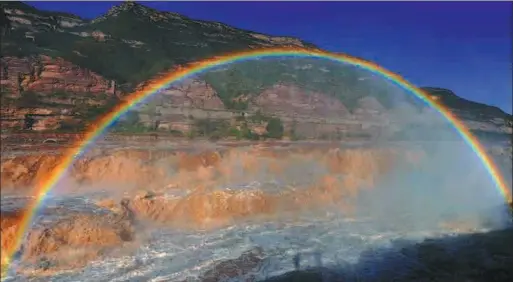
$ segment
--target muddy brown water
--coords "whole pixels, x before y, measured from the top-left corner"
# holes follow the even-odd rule
[[[395,238],[419,238],[482,228],[474,219],[455,216],[444,222],[434,219],[420,226],[413,209],[406,207],[394,220],[379,218],[379,212],[360,207],[370,204],[368,197],[380,189],[382,178],[396,170],[406,169],[421,176],[423,159],[429,158],[429,149],[421,144],[401,143],[375,145],[361,142],[332,143],[328,142],[248,142],[244,143],[224,142],[215,143],[162,141],[154,142],[130,141],[120,143],[103,141],[78,159],[63,180],[50,194],[27,237],[20,260],[12,270],[19,274],[18,279],[11,275],[11,282],[34,275],[43,282],[50,275],[53,281],[123,281],[130,279],[165,281],[179,281],[191,276],[212,275],[212,265],[257,249],[258,259],[253,255],[250,274],[256,277],[272,276],[294,267],[291,262],[298,253],[302,254],[302,265],[315,265],[321,252],[324,263],[334,263],[342,257],[350,261],[356,259],[361,251],[376,245],[383,245]],[[62,148],[55,144],[50,154],[39,147],[30,147],[2,157],[2,250],[10,246],[19,213],[36,183],[42,179],[59,163]]]

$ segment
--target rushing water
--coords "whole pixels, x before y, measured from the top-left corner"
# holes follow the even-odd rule
[[[352,217],[328,210],[306,214],[290,219],[285,218],[266,222],[248,220],[234,225],[209,231],[186,231],[174,228],[155,227],[137,231],[145,237],[130,255],[120,254],[89,263],[84,269],[55,274],[51,277],[27,277],[11,275],[5,281],[133,281],[182,281],[188,278],[201,276],[219,262],[237,258],[249,250],[260,249],[264,258],[251,274],[258,280],[279,275],[293,270],[320,266],[336,268],[341,265],[362,264],[362,253],[389,247],[398,239],[414,242],[429,238],[448,236],[464,231],[441,227],[439,223],[444,213],[459,213],[473,217],[483,210],[490,207],[496,199],[492,193],[478,194],[486,185],[485,191],[493,191],[487,178],[482,176],[483,170],[461,166],[452,158],[446,158],[447,152],[455,153],[454,148],[447,151],[437,150],[438,154],[431,154],[432,160],[425,163],[421,169],[405,168],[382,179],[377,188],[363,193],[357,200],[358,211]],[[100,214],[110,212],[95,205],[94,200],[105,196],[100,191],[84,195],[51,195],[45,200],[44,205],[34,222],[36,226],[48,224],[60,217],[76,213],[93,213]],[[243,183],[232,183],[229,189],[243,189],[252,188],[276,190],[283,189],[288,177],[281,177],[269,182],[254,181]],[[295,180],[309,181],[307,171],[313,173],[319,168],[313,163],[297,161],[292,171],[284,173],[296,175]],[[15,210],[25,206],[26,197],[2,195],[2,210]],[[476,221],[472,231],[486,230]],[[441,177],[450,171],[454,177],[448,180]],[[460,179],[465,174],[465,181]],[[491,204],[486,204],[488,198]]]
[[[275,222],[257,223],[248,222],[208,232],[188,232],[163,228],[153,229],[134,254],[115,257],[91,262],[85,269],[57,274],[51,277],[52,281],[181,281],[189,277],[197,277],[214,266],[217,262],[237,258],[246,251],[259,247],[263,253],[264,260],[254,270],[253,274],[258,280],[282,274],[295,269],[294,260],[299,255],[300,268],[323,266],[328,267],[357,263],[361,252],[387,247],[396,239],[406,239],[415,242],[425,238],[452,235],[455,231],[430,227],[413,229],[405,223],[407,215],[384,223],[382,219],[363,218],[345,218],[335,213],[326,213],[307,216],[291,221],[283,220]],[[62,215],[74,212],[90,212],[101,213],[106,211],[91,204],[89,200],[82,197],[67,197],[62,199],[55,198],[46,200],[46,207],[36,220],[36,224],[45,224]],[[2,198],[2,207],[22,202],[22,198]],[[26,277],[6,277],[6,281],[25,281]],[[31,281],[48,281],[49,277],[29,279]]]

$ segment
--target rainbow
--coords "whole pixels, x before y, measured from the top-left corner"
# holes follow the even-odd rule
[[[512,198],[511,192],[496,166],[489,157],[483,147],[462,122],[457,119],[447,108],[400,76],[389,71],[371,62],[361,59],[342,54],[336,54],[324,51],[294,48],[270,48],[265,49],[236,52],[197,62],[174,70],[168,74],[152,81],[147,87],[130,95],[125,101],[118,105],[110,112],[96,121],[89,129],[80,143],[65,153],[61,163],[37,187],[36,193],[23,216],[17,232],[16,241],[12,249],[8,251],[7,255],[3,262],[8,267],[13,255],[21,245],[24,235],[45,198],[45,197],[60,180],[76,158],[85,152],[105,131],[111,125],[121,116],[130,109],[154,94],[176,82],[190,77],[219,66],[246,60],[275,57],[308,57],[324,59],[353,65],[380,75],[412,93],[444,116],[453,126],[482,162],[499,191],[510,202]]]

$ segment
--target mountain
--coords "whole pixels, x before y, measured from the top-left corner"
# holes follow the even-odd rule
[[[429,87],[423,87],[421,88],[431,95],[435,97],[443,104],[452,109],[461,116],[466,114],[469,119],[472,116],[490,117],[507,118],[509,115],[497,107],[491,106],[476,102],[464,99],[458,96],[450,90],[445,89],[441,88]]]
[[[124,2],[112,8],[104,15],[90,21],[71,14],[39,10],[21,2],[1,2],[0,21],[2,35],[1,48],[2,128],[26,128],[27,117],[35,118],[33,130],[79,130],[124,98],[127,94],[148,84],[150,80],[178,66],[229,52],[268,47],[288,47],[319,49],[315,45],[296,38],[272,36],[235,28],[222,23],[196,20],[172,12],[163,12],[132,2]],[[260,120],[252,122],[251,131],[266,131],[261,128],[271,116],[279,117],[290,132],[292,124],[304,136],[332,134],[330,132],[355,131],[377,127],[402,102],[407,101],[422,112],[424,106],[412,100],[411,95],[398,95],[399,90],[376,79],[371,75],[353,66],[307,58],[279,58],[271,60],[255,60],[226,66],[197,76],[179,85],[174,85],[143,106],[132,120],[139,130],[155,129],[184,132],[198,127],[199,120],[229,120],[240,111],[259,115]],[[436,98],[474,126],[477,130],[502,134],[511,132],[511,128],[503,120],[511,120],[511,116],[497,108],[459,98],[449,90],[425,88]]]
[[[172,65],[179,65],[210,57],[214,54],[259,47],[282,46],[313,47],[313,45],[292,37],[274,37],[234,28],[221,23],[194,20],[174,13],[162,12],[131,2],[125,2],[112,8],[104,15],[91,21],[86,21],[78,17],[56,13],[41,12],[25,4],[13,2],[4,2],[3,6],[14,27],[2,45],[3,55],[27,56],[37,54],[42,54],[54,57],[60,57],[122,83],[140,82],[150,78],[159,72],[169,69]]]

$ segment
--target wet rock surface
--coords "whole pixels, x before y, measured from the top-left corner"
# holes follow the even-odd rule
[[[98,148],[77,160],[62,183],[57,186],[36,218],[35,224],[26,235],[21,248],[15,257],[16,263],[11,270],[28,277],[52,277],[66,280],[86,276],[97,280],[162,277],[171,281],[181,281],[187,277],[202,281],[225,281],[229,279],[285,281],[295,281],[296,273],[283,274],[298,267],[303,279],[319,279],[349,279],[357,274],[334,268],[330,252],[335,247],[349,259],[354,253],[351,248],[362,249],[371,248],[375,242],[387,242],[402,232],[424,234],[424,228],[437,228],[442,235],[448,232],[473,232],[481,226],[475,219],[462,217],[454,213],[450,216],[423,220],[422,224],[412,215],[394,219],[369,210],[368,206],[380,206],[379,202],[360,202],[376,192],[377,199],[387,197],[382,193],[384,180],[405,168],[414,174],[422,171],[432,154],[421,146],[343,147],[331,145],[262,144],[243,147],[220,146],[207,148],[154,150],[131,148],[113,150]],[[30,195],[32,185],[45,177],[59,161],[60,155],[20,155],[2,159],[2,251],[11,249],[16,238],[15,234],[22,220],[25,195]],[[396,208],[386,207],[386,213],[392,213],[394,209],[408,211],[408,203],[402,201]],[[4,183],[11,185],[11,190],[4,188]],[[367,222],[366,216],[371,216],[374,221]],[[428,255],[421,258],[431,260]]]

